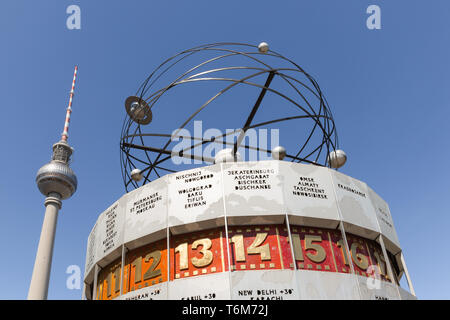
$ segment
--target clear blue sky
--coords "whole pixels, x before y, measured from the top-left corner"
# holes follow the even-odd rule
[[[79,74],[74,101],[69,143],[75,148],[72,167],[79,178],[79,189],[71,199],[65,201],[59,216],[49,292],[49,299],[79,299],[82,291],[66,289],[66,267],[75,264],[84,268],[87,237],[99,214],[124,193],[119,161],[119,140],[124,113],[123,100],[133,94],[144,79],[160,62],[176,52],[205,43],[228,41],[257,44],[262,41],[268,42],[272,49],[294,60],[316,78],[325,94],[335,117],[341,146],[350,157],[342,172],[366,182],[388,202],[418,298],[450,298],[449,208],[450,178],[447,161],[450,157],[448,120],[450,116],[450,4],[449,0],[417,1],[342,0],[290,1],[177,1],[86,1],[70,0],[36,1],[2,0],[0,6],[0,139],[1,143],[0,216],[0,287],[0,299],[25,299],[27,294],[44,213],[44,198],[39,192],[34,181],[37,170],[51,158],[51,144],[59,140],[63,127],[74,65],[79,64]],[[366,8],[372,4],[380,5],[382,14],[382,30],[368,30]],[[68,30],[66,8],[73,3],[81,7],[81,30]]]

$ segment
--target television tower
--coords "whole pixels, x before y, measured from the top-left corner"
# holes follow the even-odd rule
[[[37,252],[31,281],[28,294],[28,300],[46,300],[48,291],[55,233],[56,229],[58,211],[61,207],[61,201],[70,197],[75,193],[77,186],[77,179],[75,174],[69,165],[70,157],[73,152],[67,141],[72,108],[71,108],[78,66],[75,66],[74,74],[70,96],[63,133],[60,141],[53,145],[53,151],[52,160],[40,168],[37,173],[36,180],[37,185],[41,193],[47,197],[44,202],[46,209]]]

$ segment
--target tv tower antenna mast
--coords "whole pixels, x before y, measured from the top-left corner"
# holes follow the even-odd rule
[[[47,197],[44,202],[46,209],[37,252],[31,281],[28,294],[28,300],[46,300],[48,291],[55,233],[56,229],[58,211],[61,207],[61,201],[70,197],[75,193],[77,186],[77,179],[75,174],[69,165],[70,157],[73,152],[67,141],[71,114],[72,110],[72,103],[77,72],[77,66],[75,66],[74,74],[70,96],[63,133],[60,141],[53,145],[53,151],[52,160],[40,168],[36,177],[36,183],[41,193]]]

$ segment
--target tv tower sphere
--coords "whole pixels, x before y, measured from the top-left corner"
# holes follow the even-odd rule
[[[54,154],[51,161],[40,168],[37,173],[36,182],[40,191],[43,195],[47,196],[51,193],[56,193],[60,195],[62,200],[70,198],[75,192],[77,188],[77,178],[73,170],[69,167],[68,160],[72,152],[72,148],[64,141],[54,144],[53,148]]]

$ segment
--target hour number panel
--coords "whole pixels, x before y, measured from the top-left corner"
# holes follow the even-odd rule
[[[163,239],[156,242],[139,248],[127,253],[126,257],[123,294],[125,293],[167,281],[167,239]]]
[[[363,276],[369,276],[370,270],[368,270],[369,266],[373,264],[370,257],[368,245],[368,241],[360,237],[350,234],[345,235],[347,236],[348,246],[350,250],[350,254],[354,269],[356,274]]]
[[[388,267],[380,245],[375,241],[362,238],[354,235],[348,234],[347,237],[355,271],[358,274],[364,276],[377,278],[386,281],[390,281],[388,274]]]
[[[328,230],[327,232],[330,240],[330,244],[332,249],[332,256],[335,264],[335,268],[336,272],[345,273],[351,273],[350,258],[350,253],[346,249],[345,243],[341,232],[337,230]]]
[[[230,245],[231,261],[231,269],[234,271],[271,269],[280,269],[289,268],[289,260],[290,256],[283,260],[283,252],[289,256],[289,250],[282,250],[281,243],[287,243],[285,233],[282,226],[271,226],[263,225],[261,226],[237,226],[229,227],[228,233]]]
[[[371,261],[373,266],[372,269],[367,270],[367,272],[370,276],[375,277],[378,275],[380,279],[386,281],[391,281],[388,275],[387,266],[381,247],[376,241],[368,241],[368,247]]]
[[[115,298],[120,295],[120,287],[121,269],[121,265],[120,258],[101,270],[98,275],[97,286],[96,300],[110,300]]]
[[[173,280],[190,277],[226,271],[228,270],[227,263],[225,230],[222,228],[217,228],[198,232],[178,235],[171,238],[170,247],[170,278]]]
[[[297,269],[306,270],[314,270],[330,272],[336,272],[337,268],[337,264],[335,262],[336,258],[333,251],[332,245],[332,241],[327,230],[321,229],[297,226],[291,226],[292,243]]]

